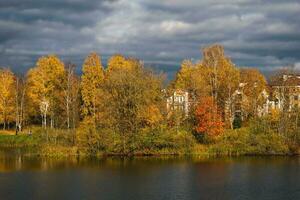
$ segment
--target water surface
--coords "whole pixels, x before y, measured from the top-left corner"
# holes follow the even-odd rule
[[[138,199],[145,200],[156,199],[163,200],[172,199],[176,200],[193,199],[278,199],[300,199],[300,157],[254,157],[206,159],[184,158],[126,158],[80,159],[76,158],[64,159],[50,159],[8,155],[0,157],[0,200],[21,199],[39,200],[70,199],[74,200],[83,199],[133,200]]]

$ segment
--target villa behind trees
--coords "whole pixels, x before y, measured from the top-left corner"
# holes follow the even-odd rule
[[[142,62],[133,58],[127,58],[121,55],[114,55],[108,61],[107,68],[103,67],[100,56],[94,52],[87,56],[83,64],[81,78],[75,72],[75,65],[71,63],[63,63],[55,54],[39,58],[35,66],[29,70],[25,77],[16,76],[8,69],[0,69],[0,123],[3,129],[15,129],[17,133],[24,133],[26,129],[39,129],[45,143],[55,141],[55,145],[60,138],[72,136],[72,146],[76,146],[81,151],[92,153],[103,152],[120,153],[151,153],[163,150],[178,149],[189,151],[198,143],[209,144],[214,152],[219,153],[225,149],[227,154],[238,153],[258,153],[262,152],[281,153],[293,152],[297,151],[300,142],[299,125],[299,114],[300,76],[291,71],[281,71],[274,75],[268,85],[265,78],[257,69],[249,68],[237,68],[229,58],[225,56],[223,47],[219,45],[213,45],[203,49],[203,59],[196,63],[189,60],[184,60],[175,78],[167,87],[163,87],[164,76],[145,68]]]

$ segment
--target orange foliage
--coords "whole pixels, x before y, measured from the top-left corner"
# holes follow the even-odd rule
[[[218,111],[217,106],[212,97],[204,97],[202,98],[201,98],[195,112],[195,115],[197,124],[195,128],[197,132],[202,134],[206,134],[210,136],[216,136],[222,134],[224,130],[224,124]]]

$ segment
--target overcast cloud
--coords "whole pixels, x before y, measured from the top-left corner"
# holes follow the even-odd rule
[[[102,57],[105,62],[110,55],[117,53],[121,53],[127,56],[133,56],[143,60],[157,69],[163,70],[171,74],[175,72],[183,59],[189,58],[195,61],[201,59],[201,48],[210,44],[219,43],[224,45],[226,54],[230,57],[237,66],[246,66],[257,67],[264,71],[269,71],[279,67],[293,64],[300,68],[300,1],[278,0],[267,1],[257,0],[131,0],[118,0],[110,1],[88,0],[84,1],[78,0],[0,0],[0,66],[10,67],[17,72],[23,72],[33,66],[39,56],[55,53],[65,61],[72,61],[81,67],[84,57],[91,51],[97,51]]]

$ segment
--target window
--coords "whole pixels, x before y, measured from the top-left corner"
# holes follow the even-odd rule
[[[298,95],[295,95],[294,98],[295,101],[299,100],[298,99]]]

